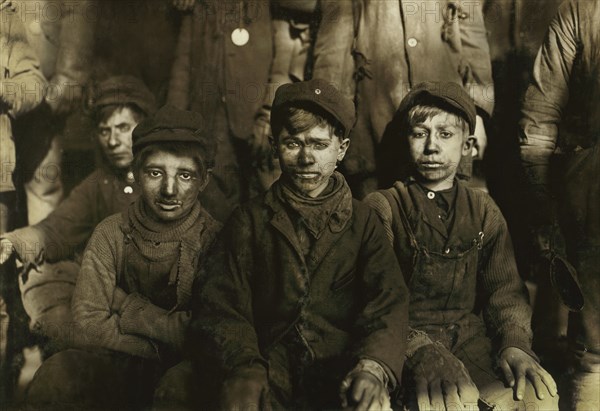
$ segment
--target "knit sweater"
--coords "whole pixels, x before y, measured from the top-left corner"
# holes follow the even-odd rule
[[[111,216],[98,225],[86,248],[72,303],[74,319],[81,332],[76,337],[77,345],[106,348],[148,358],[158,358],[162,346],[172,351],[181,351],[186,328],[190,318],[189,299],[194,278],[201,274],[205,256],[221,226],[197,203],[187,217],[173,225],[161,225],[138,220],[141,199],[130,206],[127,219],[120,214]],[[119,285],[129,293],[121,305],[114,302],[115,290]],[[162,294],[158,288],[161,284],[165,288]]]
[[[410,325],[417,328],[429,325],[444,325],[459,324],[466,330],[481,323],[477,301],[481,301],[484,323],[489,335],[497,342],[498,352],[509,346],[517,347],[535,357],[531,349],[532,332],[530,327],[531,311],[524,285],[518,273],[514,258],[512,245],[505,221],[499,209],[486,193],[471,189],[461,182],[456,182],[458,186],[454,205],[454,222],[447,227],[439,218],[439,211],[433,196],[423,190],[413,181],[397,182],[390,191],[396,191],[418,242],[426,247],[431,252],[445,255],[451,258],[457,258],[475,245],[475,238],[481,238],[481,250],[477,252],[477,270],[473,289],[466,289],[466,278],[473,269],[466,264],[456,264],[452,278],[452,284],[436,284],[437,290],[416,290],[413,276],[423,276],[421,272],[413,272],[413,251],[401,222],[394,223],[391,205],[380,192],[370,194],[365,200],[377,213],[382,221],[388,237],[393,244],[410,292]],[[430,292],[437,297],[415,303],[423,292]]]

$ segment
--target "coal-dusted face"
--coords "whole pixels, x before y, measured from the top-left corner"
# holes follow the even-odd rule
[[[332,133],[331,127],[324,125],[317,125],[307,130],[291,134],[286,128],[282,129],[276,141],[275,146],[280,163],[283,178],[294,186],[297,191],[309,197],[316,197],[326,188],[330,178],[335,170],[337,162],[343,159],[349,144],[349,139],[342,139]]]
[[[206,186],[208,182],[208,173],[201,168],[192,156],[183,156],[159,150],[147,155],[137,174],[142,193],[142,197],[147,210],[151,215],[150,217],[157,221],[175,221],[187,216],[196,202],[199,194]]]
[[[414,166],[415,177],[426,187],[432,190],[442,190],[452,187],[457,168],[462,156],[471,154],[472,141],[463,125],[454,115],[447,113],[441,113],[427,118],[410,126],[408,137],[409,153]]]

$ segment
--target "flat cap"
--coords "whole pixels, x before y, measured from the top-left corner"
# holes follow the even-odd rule
[[[476,122],[476,109],[473,100],[460,84],[449,82],[424,82],[415,86],[402,100],[395,115],[396,118],[407,113],[413,106],[421,104],[439,106],[441,101],[442,108],[446,107],[460,115],[468,122],[470,135],[474,134]]]
[[[89,99],[88,104],[92,110],[96,110],[104,106],[115,104],[131,104],[136,106],[147,115],[152,114],[156,109],[156,100],[153,94],[139,78],[129,75],[119,75],[110,77],[98,84],[92,92]]]
[[[353,101],[347,97],[331,84],[323,79],[310,79],[312,80],[281,85],[276,91],[274,100],[272,105],[271,124],[273,126],[274,119],[279,115],[281,109],[287,107],[297,105],[297,103],[308,103],[316,106],[328,113],[344,127],[344,138],[348,136],[355,122],[355,107]]]
[[[166,105],[157,110],[154,114],[146,118],[135,127],[132,134],[132,149],[134,156],[143,147],[149,144],[159,143],[180,142],[193,143],[198,144],[201,148],[205,157],[204,158],[209,167],[213,167],[217,146],[215,138],[206,129],[201,114],[190,111],[182,110],[170,105]]]

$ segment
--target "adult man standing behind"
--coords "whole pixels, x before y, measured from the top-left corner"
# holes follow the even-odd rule
[[[57,337],[62,340],[70,338],[68,334],[71,321],[71,297],[79,269],[79,257],[97,224],[109,215],[122,211],[140,194],[129,167],[132,160],[132,131],[138,123],[155,110],[155,98],[139,79],[129,76],[118,76],[110,78],[99,84],[93,103],[93,115],[97,126],[97,142],[103,157],[103,163],[73,190],[54,212],[37,224],[12,231],[3,235],[0,241],[0,263],[4,263],[14,252],[23,264],[20,286],[24,308],[30,318],[30,327],[50,337]]]
[[[534,64],[533,79],[525,97],[522,113],[520,142],[521,158],[531,190],[530,215],[539,256],[550,263],[549,272],[556,274],[566,267],[566,259],[574,265],[584,298],[584,308],[578,313],[571,313],[568,327],[573,369],[567,378],[572,386],[560,396],[565,402],[566,409],[585,410],[600,408],[600,223],[600,185],[597,178],[600,173],[600,35],[597,25],[600,14],[600,2],[571,0],[562,4],[550,27]],[[559,283],[563,290],[568,283]],[[561,279],[569,281],[569,276]]]

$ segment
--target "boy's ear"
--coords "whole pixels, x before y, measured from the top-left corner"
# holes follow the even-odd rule
[[[346,139],[341,139],[340,138],[341,142],[337,158],[337,162],[341,162],[345,156],[346,153],[350,143],[350,139],[348,138],[344,138]]]
[[[463,144],[462,151],[462,156],[472,155],[472,150],[474,146],[476,140],[474,135],[468,135],[465,140]]]

